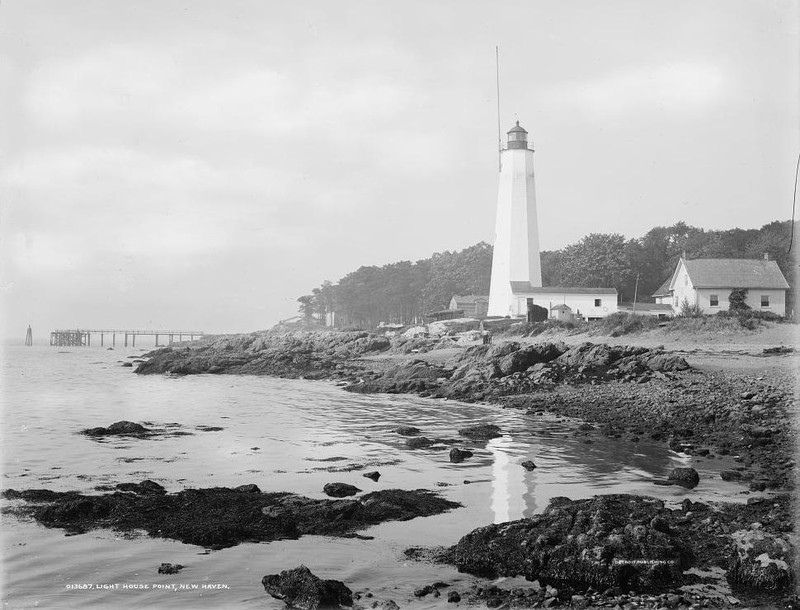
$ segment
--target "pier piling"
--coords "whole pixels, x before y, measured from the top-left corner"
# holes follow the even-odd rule
[[[159,348],[159,336],[167,335],[169,339],[169,344],[173,345],[175,334],[182,342],[184,335],[190,336],[192,341],[205,335],[202,331],[149,330],[124,330],[103,328],[105,329],[85,329],[55,330],[50,333],[50,346],[91,346],[91,334],[100,334],[100,346],[105,347],[105,334],[111,334],[112,342],[112,347],[116,347],[116,333],[123,334],[124,347],[128,347],[128,342],[130,337],[132,347],[136,347],[136,336],[155,336],[155,346]],[[28,325],[25,341],[26,346],[32,345],[32,329]]]

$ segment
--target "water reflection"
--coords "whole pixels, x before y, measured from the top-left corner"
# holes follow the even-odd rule
[[[521,464],[519,457],[519,447],[509,435],[493,439],[487,444],[487,450],[491,452],[493,458],[492,467],[492,491],[491,506],[495,523],[519,519],[536,511],[537,504],[535,498],[536,489],[535,472],[526,470]]]

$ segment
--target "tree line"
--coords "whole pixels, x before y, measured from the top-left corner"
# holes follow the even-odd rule
[[[668,227],[655,227],[639,238],[627,239],[621,234],[592,234],[559,250],[541,252],[543,286],[614,287],[622,301],[652,302],[651,296],[671,274],[684,253],[689,258],[762,258],[765,253],[777,263],[787,280],[791,282],[795,245],[789,253],[793,224],[789,221],[776,221],[756,229],[705,230],[680,222]],[[489,294],[493,246],[483,242],[459,251],[445,251],[415,262],[403,261],[380,266],[362,266],[334,283],[327,281],[307,295],[298,298],[300,313],[309,321],[345,327],[375,328],[380,322],[406,324],[418,322],[427,314],[447,308],[453,295]],[[790,289],[786,311],[791,311],[792,293]]]

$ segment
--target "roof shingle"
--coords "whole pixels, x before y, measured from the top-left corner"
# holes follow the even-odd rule
[[[760,259],[696,259],[683,261],[685,265],[691,281],[695,288],[741,288],[788,289],[789,285],[783,275],[775,261]]]
[[[532,287],[529,282],[521,281],[510,281],[512,293],[538,294],[617,294],[617,290],[612,288],[576,287]]]

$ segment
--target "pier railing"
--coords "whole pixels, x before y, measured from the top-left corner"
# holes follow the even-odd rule
[[[112,347],[116,346],[116,335],[124,336],[124,345],[126,348],[130,337],[134,348],[137,336],[155,336],[155,346],[159,347],[159,336],[167,336],[169,346],[174,342],[176,336],[181,343],[186,336],[192,341],[205,335],[204,331],[188,330],[116,329],[70,329],[66,330],[58,329],[50,332],[50,346],[91,346],[92,334],[100,336],[100,347],[104,346],[105,335],[111,335]]]

